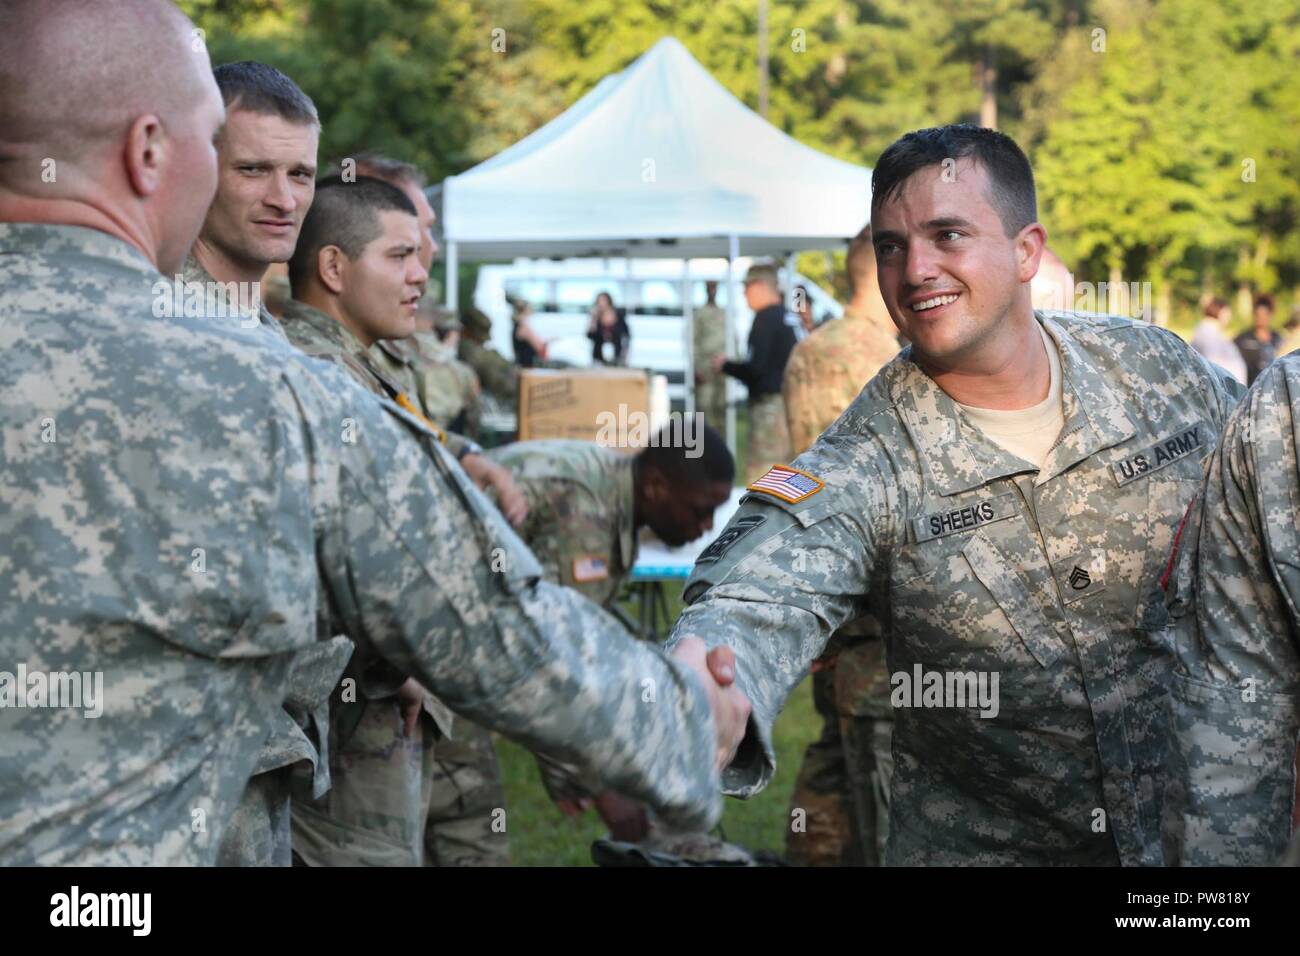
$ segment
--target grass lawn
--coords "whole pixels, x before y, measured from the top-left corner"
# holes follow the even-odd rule
[[[591,866],[590,844],[605,835],[605,828],[593,810],[578,819],[565,818],[552,804],[543,787],[533,758],[526,750],[509,741],[498,739],[497,744],[507,802],[507,825],[510,838],[512,863],[524,866]],[[754,850],[767,849],[782,852],[789,821],[789,800],[804,748],[820,731],[819,719],[813,709],[810,682],[806,680],[791,697],[773,729],[778,768],[771,785],[749,801],[727,799],[721,829],[726,838]],[[747,424],[743,402],[737,412],[738,473],[742,471]],[[671,588],[668,595],[669,613],[675,617],[681,608],[680,587]],[[629,598],[622,602],[631,619],[636,620],[636,609]]]

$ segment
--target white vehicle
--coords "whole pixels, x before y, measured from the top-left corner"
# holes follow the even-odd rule
[[[685,403],[684,379],[688,361],[688,331],[683,308],[684,291],[695,309],[706,302],[705,281],[718,280],[717,304],[726,310],[729,293],[737,298],[735,353],[743,357],[753,314],[744,301],[742,281],[751,259],[736,259],[731,289],[726,288],[726,259],[691,259],[688,276],[683,260],[657,259],[583,259],[549,260],[518,259],[507,265],[485,265],[479,269],[473,304],[493,320],[491,342],[502,355],[514,357],[512,311],[508,300],[524,299],[534,310],[530,323],[537,333],[550,343],[548,358],[580,367],[593,365],[591,341],[586,337],[590,311],[599,292],[609,292],[616,308],[624,309],[631,334],[628,366],[651,370],[668,378],[670,400],[679,406]],[[842,314],[842,306],[825,290],[796,273],[792,284],[807,287],[817,322]],[[738,394],[743,395],[743,386],[737,383]]]

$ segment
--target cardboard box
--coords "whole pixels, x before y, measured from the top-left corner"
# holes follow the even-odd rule
[[[518,437],[519,441],[539,439],[579,439],[633,451],[630,440],[649,431],[651,384],[645,371],[632,369],[522,369],[520,375]]]

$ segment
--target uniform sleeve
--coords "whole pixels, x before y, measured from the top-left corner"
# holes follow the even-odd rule
[[[700,557],[686,586],[687,605],[668,641],[670,648],[687,635],[699,636],[710,647],[723,644],[733,647],[737,658],[737,683],[752,703],[750,728],[735,760],[723,774],[723,792],[747,798],[768,784],[776,767],[771,735],[772,725],[792,690],[798,685],[837,627],[863,613],[874,554],[873,536],[841,503],[860,493],[864,502],[874,495],[866,481],[833,497],[826,489],[793,506],[761,493],[750,495],[716,541]],[[815,466],[800,458],[799,467],[816,472]]]
[[[717,735],[705,692],[694,675],[659,650],[632,640],[606,613],[571,591],[539,581],[539,566],[520,540],[427,431],[389,403],[352,401],[350,408],[356,424],[351,444],[312,424],[337,418],[330,384],[288,372],[296,413],[291,421],[306,431],[308,483],[317,527],[317,558],[333,627],[413,676],[456,711],[535,750],[580,767],[610,787],[648,803],[677,826],[708,828],[720,813],[718,782],[712,767]]]
[[[1228,420],[1219,447],[1210,459],[1202,493],[1189,512],[1177,558],[1180,588],[1190,585],[1190,606],[1180,622],[1178,662],[1171,693],[1174,739],[1167,861],[1193,865],[1255,865],[1275,863],[1287,845],[1293,808],[1300,685],[1300,536],[1298,532],[1297,415],[1300,410],[1300,364],[1278,364],[1263,375]]]

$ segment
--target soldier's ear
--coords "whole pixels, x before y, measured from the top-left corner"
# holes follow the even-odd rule
[[[335,295],[341,294],[343,287],[345,264],[345,255],[339,247],[334,245],[325,245],[317,252],[317,273],[318,279],[322,286]]]

